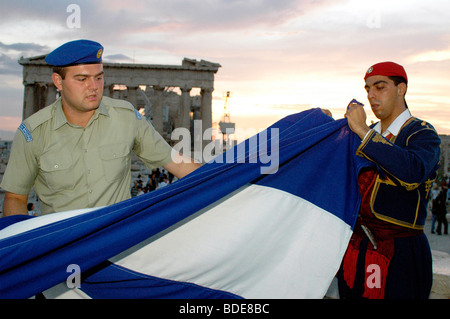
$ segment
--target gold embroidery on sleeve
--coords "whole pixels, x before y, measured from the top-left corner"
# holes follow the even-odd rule
[[[373,142],[378,143],[386,144],[391,146],[394,144],[392,144],[387,140],[380,135],[379,134],[375,134],[373,138],[372,139]]]

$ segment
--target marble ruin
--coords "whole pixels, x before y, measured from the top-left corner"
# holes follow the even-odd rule
[[[214,89],[214,75],[221,66],[217,63],[184,58],[181,65],[157,65],[143,64],[103,63],[105,74],[103,95],[127,100],[133,104],[142,114],[150,120],[157,131],[170,143],[170,135],[173,129],[180,127],[186,128],[192,131],[192,121],[202,119],[202,131],[212,127],[212,93]],[[24,100],[23,113],[23,119],[55,101],[59,95],[51,79],[52,69],[44,60],[45,55],[27,58],[22,58],[18,61],[23,67]],[[199,94],[191,97],[191,92],[197,90]]]

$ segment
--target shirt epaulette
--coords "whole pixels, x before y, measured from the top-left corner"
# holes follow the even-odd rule
[[[28,143],[33,140],[32,136],[32,132],[38,127],[52,118],[52,110],[57,101],[56,102],[44,108],[33,114],[24,120],[21,124],[18,129],[23,133],[25,138]]]
[[[33,139],[31,133],[28,129],[24,123],[21,123],[21,124],[18,129],[22,132],[27,142],[31,142]]]
[[[118,108],[128,109],[129,110],[135,112],[136,118],[140,120],[141,118],[142,120],[142,115],[138,112],[130,102],[124,100],[109,98],[111,97],[105,97],[104,95],[103,99],[104,103],[111,106],[111,107]]]

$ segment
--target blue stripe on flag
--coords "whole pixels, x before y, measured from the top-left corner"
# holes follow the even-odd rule
[[[164,279],[150,276],[135,272],[109,262],[104,262],[84,274],[86,276],[81,285],[82,290],[87,293],[91,298],[108,299],[201,299],[243,299],[240,297],[225,291],[221,291],[199,286],[195,284]]]
[[[259,160],[253,163],[248,159],[257,158],[261,146],[252,149],[249,140],[245,141],[245,163],[238,157],[243,155],[235,151],[235,163],[211,162],[168,187],[103,208],[69,218],[0,240],[0,298],[27,298],[66,280],[68,276],[67,265],[78,264],[83,272],[92,269],[112,257],[165,230],[251,182],[285,191],[300,196],[304,196],[319,207],[329,211],[352,228],[356,219],[359,203],[356,175],[359,169],[366,164],[355,158],[357,138],[348,128],[346,120],[334,121],[317,108],[287,117],[270,127],[279,129],[278,149],[280,170],[276,174],[262,175],[260,169],[268,164]],[[267,154],[271,153],[271,145],[267,142]],[[281,183],[276,181],[276,176],[285,180]],[[311,188],[317,188],[319,193],[310,192]]]

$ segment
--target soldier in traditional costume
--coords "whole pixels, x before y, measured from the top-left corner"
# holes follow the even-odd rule
[[[402,66],[392,62],[381,62],[370,67],[365,75],[365,86],[372,111],[380,121],[368,127],[366,123],[366,114],[362,106],[356,103],[350,104],[346,113],[350,129],[358,135],[362,141],[357,151],[357,155],[369,160],[373,165],[359,174],[359,184],[362,201],[355,228],[338,275],[339,294],[341,298],[428,298],[432,284],[432,258],[428,241],[423,231],[427,212],[427,204],[431,186],[436,177],[440,154],[440,140],[433,126],[424,121],[412,116],[405,100],[408,81],[407,74]]]

